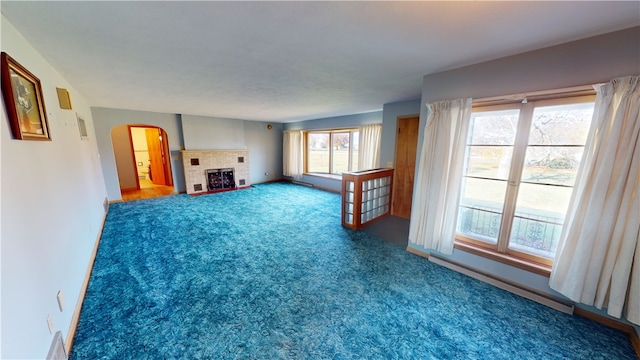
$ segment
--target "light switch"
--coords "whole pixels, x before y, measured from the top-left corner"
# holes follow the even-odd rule
[[[62,312],[64,309],[64,300],[63,295],[61,289],[57,294],[57,299],[60,311]]]
[[[54,328],[53,320],[50,314],[47,317],[47,322],[50,333],[53,334],[54,332],[55,326]]]

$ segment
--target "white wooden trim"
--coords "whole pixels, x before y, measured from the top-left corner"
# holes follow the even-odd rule
[[[105,224],[107,213],[109,211],[105,211],[103,215],[102,222],[100,227],[98,233],[85,275],[71,321],[67,334],[67,340],[65,343],[65,349],[68,356],[70,356],[77,327],[83,303],[85,297],[93,267],[97,253],[101,238],[101,235]]]
[[[570,87],[537,91],[525,92],[524,93],[510,94],[497,96],[481,98],[473,98],[473,103],[480,102],[478,103],[497,101],[506,100],[517,101],[521,101],[529,97],[533,97],[543,95],[548,95],[569,93],[582,91],[593,90],[595,85],[599,84],[588,84],[586,85],[582,85]]]

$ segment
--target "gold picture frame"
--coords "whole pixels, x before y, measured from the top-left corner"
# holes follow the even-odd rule
[[[42,140],[47,141],[51,140],[44,102],[42,92],[40,80],[34,75],[4,52],[1,55],[0,73],[2,84],[2,92],[12,133],[14,139],[25,140]]]

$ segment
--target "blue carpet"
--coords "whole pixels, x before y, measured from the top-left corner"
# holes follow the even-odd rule
[[[271,183],[245,190],[194,197],[182,195],[111,205],[77,329],[71,359],[533,359],[635,359],[635,355],[626,335],[588,320],[566,315],[431,263],[396,246],[361,232],[351,231],[340,226],[340,195],[286,183]]]

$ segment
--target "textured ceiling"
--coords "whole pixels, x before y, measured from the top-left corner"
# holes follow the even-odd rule
[[[93,106],[277,122],[288,122],[381,110],[383,103],[420,98],[423,75],[640,25],[640,2],[423,2],[20,2],[2,1],[0,8],[3,14],[25,37]]]

